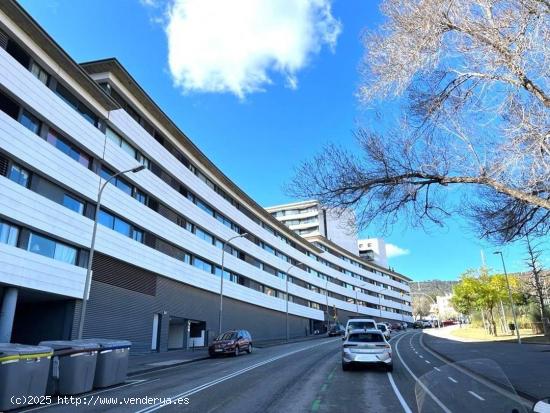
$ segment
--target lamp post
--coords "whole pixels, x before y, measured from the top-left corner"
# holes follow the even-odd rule
[[[286,340],[288,343],[289,339],[289,293],[288,289],[289,283],[290,269],[302,266],[304,265],[301,263],[296,263],[298,264],[293,264],[289,266],[286,272],[285,278],[286,290]]]
[[[517,320],[515,308],[513,301],[511,290],[508,277],[502,252],[500,251],[495,251],[494,254],[496,255],[500,255],[503,267],[506,282],[507,286],[510,303],[515,326],[516,335],[517,335],[518,344],[522,344],[519,330],[519,326],[517,322]]]
[[[223,291],[224,269],[224,265],[225,249],[226,245],[229,245],[232,240],[248,235],[249,234],[245,232],[245,233],[234,236],[230,238],[226,241],[222,243],[221,269],[220,284],[220,294],[219,317],[219,335],[221,335],[222,331],[223,304]]]
[[[141,165],[137,167],[121,171],[108,178],[100,187],[98,194],[96,209],[95,211],[91,243],[86,274],[84,294],[80,313],[77,338],[81,339],[83,335],[83,330],[85,319],[89,292],[91,281],[92,265],[95,249],[95,243],[100,210],[102,193],[108,183],[117,177],[130,172],[135,173],[139,172],[145,168],[145,166]]]

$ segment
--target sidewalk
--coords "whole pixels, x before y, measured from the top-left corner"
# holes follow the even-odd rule
[[[193,349],[172,350],[158,353],[158,352],[135,354],[130,353],[128,368],[128,376],[131,376],[152,371],[160,370],[166,368],[191,363],[197,361],[204,360],[209,358],[208,349],[204,347]],[[265,348],[287,344],[286,340],[281,340],[261,340],[253,343],[255,348]],[[327,334],[320,334],[289,340],[288,344],[314,340],[323,338],[327,338]]]
[[[502,342],[481,342],[465,341],[449,334],[451,330],[449,327],[441,329],[425,330],[422,338],[424,343],[428,348],[451,362],[462,362],[475,359],[488,359],[494,361],[501,369],[520,396],[533,400],[547,397],[550,393],[549,367],[550,363],[550,345],[540,344],[519,345]],[[475,372],[482,375],[484,372]]]

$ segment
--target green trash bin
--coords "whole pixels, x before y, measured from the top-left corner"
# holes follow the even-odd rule
[[[97,358],[99,347],[98,343],[84,343],[77,340],[72,341],[66,340],[58,341],[44,341],[39,344],[50,347],[54,350],[48,380],[46,394],[74,395],[91,391],[93,387]]]
[[[131,346],[131,342],[126,340],[106,339],[84,339],[78,341],[86,343],[97,343],[100,347],[98,355],[94,383],[94,388],[102,388],[111,386],[122,383],[126,380],[129,354]]]
[[[40,397],[45,395],[50,361],[53,351],[50,347],[44,346],[35,346],[11,343],[0,343],[0,411],[4,411],[22,407],[33,402],[32,398]]]

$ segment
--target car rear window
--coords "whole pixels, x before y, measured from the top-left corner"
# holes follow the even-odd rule
[[[349,325],[349,329],[353,330],[354,329],[376,329],[376,327],[374,323],[372,322],[350,322]]]
[[[384,342],[383,336],[381,334],[377,333],[355,333],[350,335],[347,341],[354,342],[369,343],[380,342]]]
[[[226,332],[217,338],[217,340],[233,340],[237,338],[237,336],[236,332]]]
[[[378,327],[378,329],[384,332],[385,330],[386,332],[386,326],[383,324],[379,324]]]

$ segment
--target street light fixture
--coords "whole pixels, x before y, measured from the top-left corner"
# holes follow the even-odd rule
[[[513,301],[511,290],[508,277],[502,252],[500,251],[495,251],[494,254],[496,255],[500,255],[502,262],[505,278],[507,286],[510,303],[515,326],[516,335],[517,335],[518,344],[522,344],[519,330],[519,326],[517,322],[517,320],[515,308]]]
[[[246,232],[241,234],[234,236],[230,238],[226,241],[222,243],[221,269],[220,284],[220,295],[219,318],[219,335],[221,335],[222,331],[223,304],[223,291],[224,269],[224,265],[225,249],[226,245],[230,245],[231,241],[237,238],[245,237],[248,233]]]
[[[117,177],[130,172],[135,173],[139,172],[145,168],[144,164],[140,166],[118,172],[108,178],[100,187],[98,194],[96,209],[95,211],[92,236],[87,268],[84,293],[80,314],[77,338],[81,339],[83,335],[83,330],[87,307],[89,291],[91,283],[92,265],[95,249],[95,243],[100,210],[102,193],[108,183]]]

